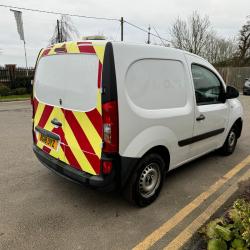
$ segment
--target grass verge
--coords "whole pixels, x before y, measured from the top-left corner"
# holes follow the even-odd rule
[[[25,94],[21,95],[14,95],[4,96],[0,96],[0,102],[7,101],[15,101],[26,100],[30,98],[30,94]]]

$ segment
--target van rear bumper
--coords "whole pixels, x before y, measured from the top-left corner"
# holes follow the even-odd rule
[[[94,188],[99,189],[106,191],[110,191],[114,189],[116,186],[115,176],[115,172],[113,170],[111,174],[104,176],[100,175],[96,176],[92,175],[85,172],[80,171],[57,159],[51,156],[43,151],[35,145],[33,145],[33,150],[39,161],[46,167],[57,174],[67,179],[77,183],[89,186]]]

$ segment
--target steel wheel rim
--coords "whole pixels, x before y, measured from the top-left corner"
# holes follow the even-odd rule
[[[228,143],[229,147],[233,147],[235,143],[236,137],[236,135],[234,131],[231,131],[228,138]]]
[[[160,184],[161,178],[160,168],[158,164],[156,163],[151,163],[147,165],[142,172],[139,179],[139,191],[143,198],[148,198],[154,195]]]

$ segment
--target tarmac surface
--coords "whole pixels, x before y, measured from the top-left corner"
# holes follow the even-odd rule
[[[212,153],[179,168],[169,173],[164,184],[160,197],[151,205],[142,209],[130,205],[117,193],[104,193],[86,188],[66,180],[54,174],[39,163],[32,151],[31,118],[31,107],[29,101],[0,103],[0,249],[131,249],[178,212],[250,154],[250,96],[240,96],[244,108],[245,116],[242,135],[238,142],[237,148],[232,156],[222,157],[216,153]],[[156,249],[161,249],[174,237],[178,235],[178,231],[184,228],[178,225],[174,231],[166,235],[151,248]],[[197,208],[192,215],[194,219],[200,212]]]

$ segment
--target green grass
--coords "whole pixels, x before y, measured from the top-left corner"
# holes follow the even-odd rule
[[[0,102],[3,101],[12,101],[21,100],[25,100],[30,98],[30,94],[24,94],[22,95],[14,95],[4,96],[0,96]]]

